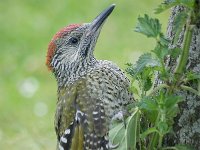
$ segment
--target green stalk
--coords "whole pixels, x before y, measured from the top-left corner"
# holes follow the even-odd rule
[[[179,87],[184,90],[188,91],[197,95],[200,96],[200,95],[199,91],[196,90],[191,87],[182,85]]]
[[[198,80],[198,95],[200,95],[200,80]]]
[[[148,146],[148,150],[153,150],[158,144],[159,137],[159,133],[155,132],[155,134],[154,132],[150,139],[149,145]],[[160,115],[162,114],[158,113],[158,115],[156,119],[155,126],[157,124],[160,119]]]
[[[152,150],[157,147],[158,142],[159,138],[159,134],[157,133],[153,133],[153,135],[152,135],[150,143],[148,147],[148,150]]]
[[[186,27],[184,39],[183,43],[184,43],[182,54],[181,54],[179,59],[178,62],[177,66],[175,70],[175,73],[178,80],[180,76],[184,71],[185,71],[188,58],[190,46],[192,38],[193,31],[194,27],[194,25],[187,24]]]
[[[138,127],[137,125],[138,129],[137,134],[140,135],[141,131],[140,132],[141,128],[141,124],[139,118],[137,121],[139,122],[137,123]],[[139,143],[138,141],[139,144],[139,150],[142,150],[142,145],[140,137],[138,138],[139,140],[138,139]]]
[[[162,147],[163,135],[159,135],[159,139],[158,148],[161,148]]]

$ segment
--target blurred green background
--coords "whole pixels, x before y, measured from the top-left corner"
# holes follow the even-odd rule
[[[57,89],[56,82],[52,74],[46,68],[45,63],[47,47],[50,40],[57,30],[68,24],[74,23],[89,22],[105,8],[112,3],[116,3],[116,8],[105,24],[95,50],[95,54],[97,58],[111,60],[118,64],[122,69],[126,68],[125,63],[130,62],[135,62],[140,54],[145,51],[151,50],[154,45],[154,41],[134,32],[133,30],[136,24],[138,15],[148,14],[161,19],[163,25],[163,29],[166,29],[169,12],[159,15],[153,15],[153,9],[162,1],[160,0],[100,0],[12,0],[0,0],[0,89],[0,150],[55,150],[56,140],[54,129],[54,115],[56,100],[56,91]]]

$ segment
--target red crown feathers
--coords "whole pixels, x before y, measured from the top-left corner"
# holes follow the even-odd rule
[[[48,46],[48,49],[46,59],[46,64],[49,70],[52,70],[51,61],[53,57],[54,53],[55,55],[56,46],[55,41],[58,39],[63,37],[63,36],[68,34],[73,30],[79,27],[81,24],[72,24],[63,28],[54,35],[51,41]]]

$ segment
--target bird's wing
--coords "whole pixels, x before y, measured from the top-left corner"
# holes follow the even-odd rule
[[[61,148],[65,150],[72,149],[70,150],[94,149],[98,150],[103,148],[104,150],[109,149],[108,133],[109,129],[109,123],[112,116],[116,113],[123,109],[123,105],[124,107],[134,99],[128,89],[129,87],[129,82],[121,70],[111,64],[105,64],[98,68],[96,68],[83,77],[66,87],[62,88],[57,92],[59,97],[58,102],[55,122],[56,126],[56,131],[58,136],[58,140]]]
[[[59,145],[58,146],[60,150],[69,150],[98,149],[96,150],[103,148],[104,150],[108,149],[108,137],[107,139],[108,131],[109,126],[107,118],[108,118],[105,113],[104,106],[101,99],[102,98],[99,94],[95,95],[96,92],[101,91],[100,89],[96,89],[95,84],[94,86],[93,82],[97,83],[95,78],[92,74],[90,77],[86,76],[87,77],[82,78],[69,86],[64,88],[61,88],[58,92],[58,100],[55,123],[56,130],[58,137],[58,141]]]

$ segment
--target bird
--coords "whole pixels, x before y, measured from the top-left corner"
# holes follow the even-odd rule
[[[130,83],[124,72],[114,63],[111,61],[95,59],[94,52],[95,46],[103,25],[115,7],[115,4],[112,4],[98,15],[93,21],[89,23],[71,24],[59,30],[53,37],[48,46],[46,61],[47,68],[54,74],[58,86],[57,93],[57,97],[58,95],[55,117],[55,129],[57,137],[57,150],[107,150],[117,148],[109,140],[109,129],[113,117],[121,111],[123,115],[126,111],[126,106],[134,101],[133,95],[129,90]]]

